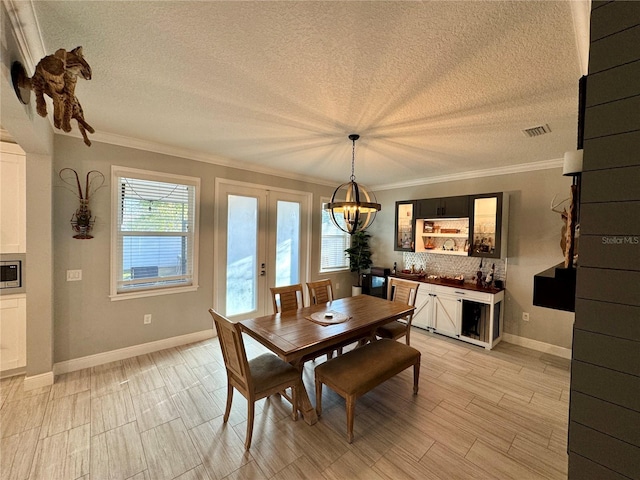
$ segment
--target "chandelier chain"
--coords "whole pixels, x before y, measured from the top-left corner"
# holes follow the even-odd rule
[[[350,179],[353,183],[355,180],[354,166],[355,158],[355,139],[351,141],[353,142],[352,149],[352,158],[351,171],[351,175]]]

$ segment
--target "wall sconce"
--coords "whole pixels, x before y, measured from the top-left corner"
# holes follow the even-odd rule
[[[105,178],[101,172],[94,170],[87,173],[86,177],[85,192],[83,193],[77,172],[70,168],[64,168],[59,172],[59,176],[66,185],[77,188],[77,194],[74,190],[70,190],[79,198],[80,206],[72,216],[70,221],[73,231],[77,233],[72,238],[81,239],[90,239],[94,237],[90,234],[95,222],[95,217],[93,217],[89,208],[89,203],[90,199],[98,190],[104,186]]]
[[[570,175],[574,177],[582,172],[583,162],[583,149],[578,149],[580,150],[576,150],[565,152],[564,156],[563,171],[563,176],[568,176]]]

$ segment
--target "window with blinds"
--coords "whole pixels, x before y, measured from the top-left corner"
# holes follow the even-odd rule
[[[115,236],[112,251],[113,258],[112,267],[112,296],[122,296],[139,292],[172,293],[177,289],[197,287],[197,250],[199,178],[176,176],[123,168],[114,167],[112,173],[114,199],[112,203],[116,209],[113,215]]]
[[[331,220],[329,213],[324,209],[322,210],[321,257],[320,272],[326,272],[347,269],[349,268],[349,261],[344,250],[350,247],[350,235],[336,227]]]

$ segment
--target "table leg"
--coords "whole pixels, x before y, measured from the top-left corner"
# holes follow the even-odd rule
[[[304,362],[291,362],[301,373],[301,388],[298,397],[298,405],[297,407],[301,414],[305,422],[309,425],[314,425],[318,420],[317,412],[311,402],[302,377],[304,366]]]
[[[312,405],[306,389],[303,384],[302,389],[298,397],[299,409],[305,422],[309,425],[314,425],[318,420],[316,409]]]

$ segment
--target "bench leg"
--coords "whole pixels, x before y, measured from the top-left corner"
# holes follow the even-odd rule
[[[322,408],[322,401],[321,403],[322,395],[322,384],[316,377],[315,381],[316,401],[316,412],[318,417],[321,416]]]
[[[354,396],[348,395],[346,398],[346,406],[347,428],[347,437],[348,443],[352,443],[353,437],[353,433],[355,410],[355,404],[356,400]]]
[[[414,365],[414,382],[413,391],[414,395],[418,393],[419,382],[420,362],[420,358],[418,358],[418,360]]]

